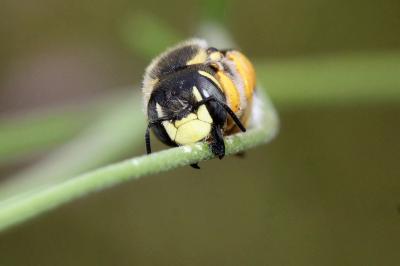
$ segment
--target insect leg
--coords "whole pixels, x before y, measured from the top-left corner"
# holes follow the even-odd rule
[[[151,152],[150,134],[150,128],[152,125],[153,124],[149,123],[146,129],[145,138],[146,150],[147,154],[150,154]]]
[[[214,101],[221,105],[227,112],[231,117],[242,132],[246,132],[246,128],[243,125],[239,119],[231,109],[228,105],[220,101],[212,96],[209,97],[198,102],[197,102],[195,107],[197,108],[203,104],[208,103],[206,102]]]
[[[161,122],[166,121],[170,119],[169,117],[164,117],[151,121],[149,121],[147,128],[146,127],[145,138],[146,150],[147,154],[150,154],[151,152],[150,133],[150,128],[154,125]]]
[[[199,165],[197,164],[199,163],[193,163],[195,164],[191,164],[190,166],[195,169],[200,169]]]
[[[220,126],[218,125],[214,125],[211,132],[212,139],[210,145],[212,153],[217,156],[221,159],[225,156],[225,146],[223,138],[222,130]]]

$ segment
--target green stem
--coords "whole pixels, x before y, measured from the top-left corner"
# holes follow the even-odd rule
[[[78,176],[53,185],[11,198],[0,203],[0,230],[3,230],[11,226],[34,217],[48,210],[92,192],[97,191],[130,180],[165,171],[182,166],[213,158],[213,156],[206,143],[198,143],[192,145],[169,149],[146,156],[141,156],[104,167],[98,169]],[[265,100],[263,105],[260,109],[260,120],[257,126],[244,133],[238,134],[225,138],[227,155],[243,151],[271,140],[275,136],[278,126],[278,120],[275,110],[269,101]]]
[[[140,96],[133,93],[129,93],[125,92],[118,95],[118,105],[112,105],[113,107],[96,119],[77,137],[67,142],[58,149],[53,151],[45,158],[32,166],[25,169],[10,177],[0,185],[0,201],[13,195],[17,195],[23,191],[30,191],[39,187],[49,186],[78,174],[98,167],[120,158],[125,153],[131,153],[142,142],[144,129],[144,117],[141,108]],[[114,98],[108,100],[113,102]]]
[[[265,60],[257,65],[256,70],[260,81],[266,86],[271,97],[276,105],[287,108],[296,107],[318,106],[352,104],[398,103],[400,99],[400,52],[371,52],[369,53],[359,53],[300,58],[287,60],[273,61],[269,62]]]
[[[29,116],[9,118],[0,120],[0,164],[4,164],[21,157],[30,155],[32,151],[39,152],[43,151],[70,138],[85,126],[90,121],[93,114],[84,113],[72,110],[53,110],[37,113]]]
[[[5,118],[0,117],[0,165],[8,163],[21,158],[28,157],[47,150],[59,144],[63,143],[85,128],[91,125],[92,121],[97,121],[103,114],[109,113],[111,109],[115,109],[126,96],[126,91],[99,96],[82,104],[76,105],[66,104],[62,106],[30,111],[29,114],[17,115]]]

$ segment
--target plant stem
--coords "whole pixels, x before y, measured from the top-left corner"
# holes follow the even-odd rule
[[[0,201],[14,195],[33,190],[39,187],[49,186],[73,176],[109,163],[114,160],[120,159],[122,154],[127,153],[131,153],[142,142],[142,138],[144,125],[144,117],[141,108],[140,97],[131,92],[129,94],[124,91],[123,96],[119,94],[118,103],[97,118],[78,136],[72,140],[67,142],[58,149],[52,152],[44,159],[32,166],[27,168],[8,178],[0,187]]]
[[[132,91],[132,87],[96,97],[83,103],[67,104],[60,106],[36,110],[31,110],[28,114],[18,115],[14,115],[10,117],[0,117],[0,165],[28,157],[47,150],[59,144],[64,143],[75,135],[75,134],[92,125],[93,121],[98,121],[104,114],[109,113],[116,109],[127,96],[127,89]]]
[[[371,52],[369,53],[359,53],[306,57],[288,60],[270,61],[264,60],[258,64],[256,68],[258,78],[267,89],[276,105],[284,108],[333,105],[354,104],[398,103],[400,99],[400,52]]]
[[[35,190],[25,194],[0,202],[0,231],[31,218],[51,209],[87,194],[96,191],[130,180],[165,171],[182,166],[187,165],[209,159],[214,157],[210,151],[206,143],[198,143],[196,144],[169,149],[146,156],[142,156],[127,160],[92,171],[44,188]],[[255,127],[250,129],[245,133],[241,133],[225,138],[226,150],[227,155],[243,151],[271,140],[275,136],[278,126],[278,120],[275,110],[269,100],[265,99],[262,104],[259,123]]]

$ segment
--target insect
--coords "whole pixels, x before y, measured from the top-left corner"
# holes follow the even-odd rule
[[[160,141],[169,146],[178,146],[203,141],[208,143],[213,154],[222,159],[225,154],[225,148],[223,136],[246,130],[251,114],[255,84],[255,72],[252,64],[242,53],[236,50],[219,50],[208,45],[206,41],[199,39],[191,39],[169,49],[153,60],[145,72],[142,88],[144,95],[144,103],[147,114],[148,122],[145,138],[147,154],[151,153],[150,136],[150,128]],[[198,168],[196,163],[191,167]]]

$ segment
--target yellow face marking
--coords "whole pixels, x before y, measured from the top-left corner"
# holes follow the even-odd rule
[[[207,59],[207,53],[203,50],[199,50],[198,52],[193,58],[186,62],[186,65],[200,64],[204,63]]]
[[[197,101],[201,101],[203,99],[201,95],[196,86],[193,86],[193,93]]]
[[[197,116],[199,120],[210,123],[213,121],[205,105],[201,105],[198,110],[197,112]],[[202,99],[202,97],[196,86],[194,86],[193,89],[193,94],[194,94],[197,101],[201,101]]]
[[[164,116],[164,114],[161,106],[160,106],[157,102],[156,107],[157,114],[159,118]]]
[[[168,121],[166,121],[162,122],[162,123],[167,133],[171,140],[174,140],[176,136],[177,130],[177,129],[172,123]]]
[[[198,73],[203,76],[207,77],[209,79],[221,90],[222,90],[221,86],[217,79],[213,76],[207,72],[205,71],[199,70]]]
[[[185,117],[172,123],[168,121],[161,122],[163,125],[169,137],[178,144],[183,145],[197,142],[207,137],[210,133],[211,129],[211,125],[213,121],[205,105],[202,105],[198,108],[197,113],[190,113]],[[203,99],[199,91],[195,85],[193,88],[193,93],[197,101],[201,101]],[[161,106],[157,103],[156,107],[158,115],[163,114]]]
[[[186,123],[182,125],[178,128],[177,133],[175,138],[175,142],[183,145],[197,142],[203,139],[208,136],[211,130],[211,124],[198,120],[193,120],[191,121]]]
[[[197,115],[193,113],[190,113],[190,114],[180,120],[176,120],[175,123],[175,127],[179,128],[182,125],[190,121],[197,119]]]
[[[203,105],[198,108],[197,114],[191,113],[185,117],[180,120],[176,120],[174,124],[168,121],[164,121],[163,125],[169,137],[178,144],[188,144],[197,142],[207,137],[210,133],[211,129],[212,119],[205,105]]]
[[[210,123],[210,125],[213,121],[205,105],[201,105],[198,110],[197,113],[197,115],[198,119],[204,122]]]

